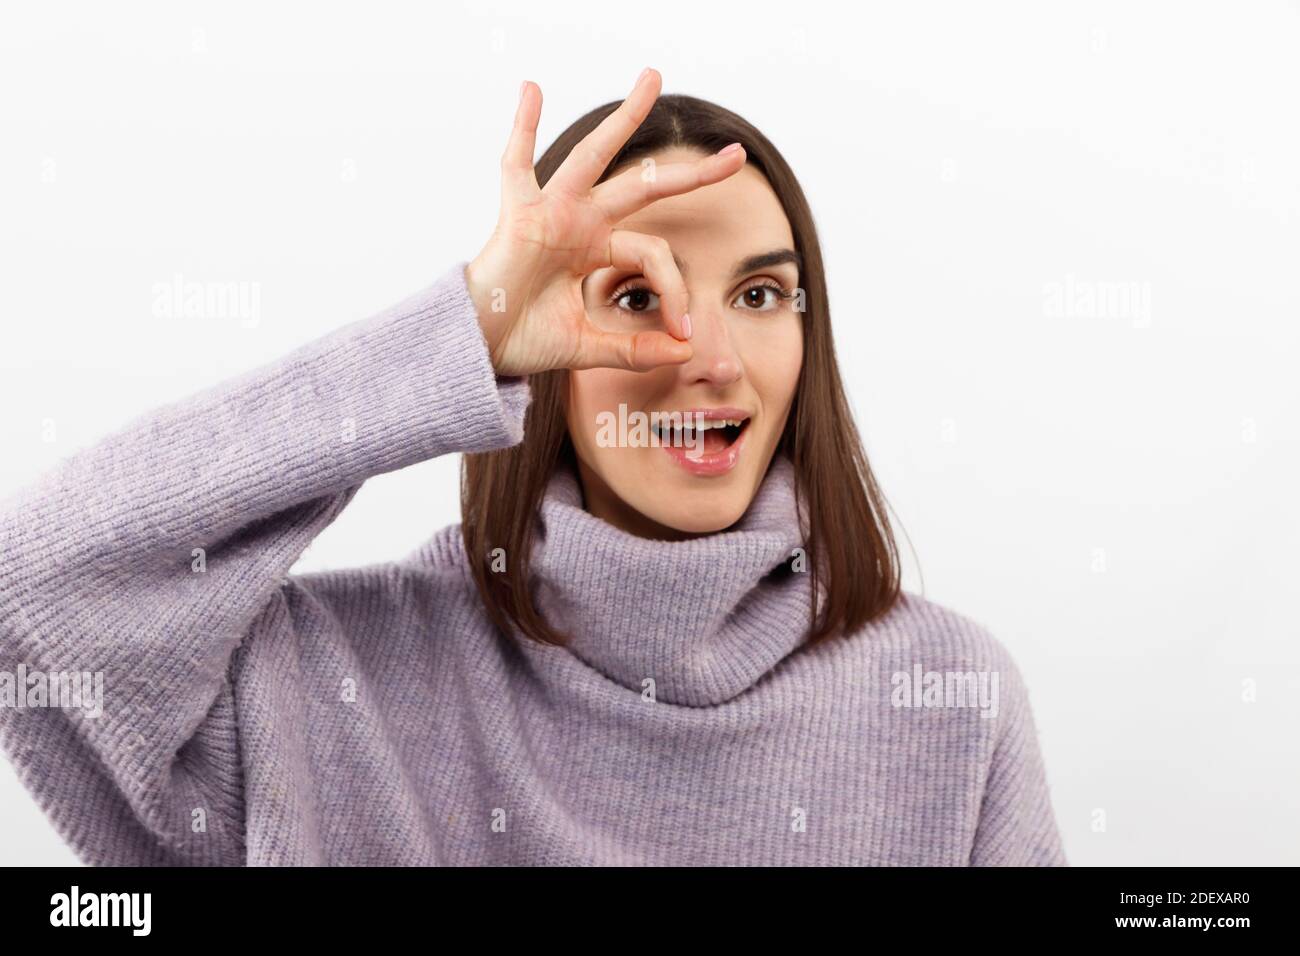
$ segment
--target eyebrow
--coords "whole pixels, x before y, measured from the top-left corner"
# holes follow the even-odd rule
[[[802,258],[796,251],[787,248],[774,250],[764,253],[753,255],[739,261],[733,270],[731,277],[731,281],[741,278],[749,273],[781,264],[793,263],[802,274]],[[684,278],[688,271],[686,263],[674,253],[674,260],[680,272]]]

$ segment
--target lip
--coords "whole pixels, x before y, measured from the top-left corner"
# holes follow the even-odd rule
[[[713,454],[701,453],[694,457],[688,455],[689,448],[673,445],[662,445],[662,450],[677,464],[690,474],[700,477],[717,477],[728,473],[734,469],[739,462],[749,431],[748,424],[729,447]],[[749,412],[731,407],[682,409],[672,413],[693,417],[698,415],[707,421],[731,419],[740,419],[752,424],[752,416]]]
[[[695,408],[674,410],[665,414],[679,414],[683,416],[692,416],[701,415],[707,421],[730,419],[752,419],[752,414],[740,408],[728,407],[714,407],[712,408]]]

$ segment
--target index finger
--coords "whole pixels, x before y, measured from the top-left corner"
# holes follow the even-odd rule
[[[548,188],[554,187],[573,194],[584,195],[589,192],[603,171],[648,115],[661,90],[661,78],[657,70],[646,67],[628,97],[592,131],[575,146],[548,182]]]
[[[539,123],[542,97],[540,87],[537,87],[537,96],[533,98],[532,91],[536,85],[525,80],[522,84],[511,134],[501,160],[503,199],[512,198],[518,201],[529,197],[537,191],[538,187],[533,164],[537,131]]]
[[[717,153],[689,162],[680,162],[649,166],[649,176],[645,165],[631,168],[598,185],[592,192],[592,198],[596,205],[605,212],[610,222],[618,222],[661,198],[682,194],[725,179],[743,168],[747,159],[743,145],[736,143],[724,148]]]

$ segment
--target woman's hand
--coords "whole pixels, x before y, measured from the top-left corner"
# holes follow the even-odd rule
[[[541,106],[541,89],[525,81],[510,140],[502,159],[501,211],[490,241],[466,268],[466,279],[497,374],[515,376],[562,368],[609,367],[641,371],[687,361],[691,355],[688,292],[665,239],[614,227],[616,223],[659,198],[684,193],[731,176],[746,163],[743,147],[692,162],[657,165],[649,177],[637,165],[594,187],[594,183],[648,114],[661,90],[660,74],[647,67],[626,99],[574,148],[542,190],[532,167]],[[621,334],[598,329],[586,315],[582,281],[592,271],[610,266],[641,273],[659,297],[666,330]]]

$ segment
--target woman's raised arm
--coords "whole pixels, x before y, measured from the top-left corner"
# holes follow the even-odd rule
[[[112,859],[141,863],[242,863],[242,795],[228,667],[234,651],[309,543],[337,516],[366,478],[447,453],[504,448],[520,440],[529,387],[523,378],[500,379],[492,367],[460,262],[423,292],[382,313],[339,329],[267,366],[154,412],[69,459],[40,482],[0,506],[0,674],[9,674],[12,702],[0,685],[0,736],[21,777],[74,848],[117,846]],[[51,698],[67,674],[84,689],[77,707]]]
[[[152,413],[66,461],[47,478],[0,506],[0,674],[25,675],[14,701],[31,699],[26,675],[86,675],[103,693],[87,707],[0,706],[0,736],[20,775],[76,850],[132,863],[239,863],[243,856],[243,803],[230,666],[234,652],[268,608],[296,559],[370,477],[450,452],[480,452],[507,447],[521,440],[529,374],[553,368],[621,367],[642,370],[690,359],[686,289],[665,241],[614,227],[619,220],[660,197],[689,191],[735,173],[745,164],[743,148],[659,167],[649,176],[634,168],[596,186],[596,180],[648,113],[659,91],[658,73],[646,70],[627,99],[577,146],[542,190],[531,167],[541,90],[526,82],[502,165],[502,202],[496,230],[476,259],[452,267],[428,289],[385,312],[340,329],[262,368]],[[665,329],[627,335],[601,331],[586,317],[582,277],[610,264],[642,271],[663,298]]]

